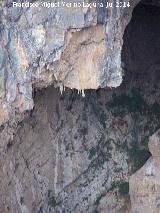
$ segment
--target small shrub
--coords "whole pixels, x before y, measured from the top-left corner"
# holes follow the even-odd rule
[[[56,205],[56,201],[53,195],[51,194],[53,193],[52,190],[48,190],[48,206],[51,207],[55,207]]]
[[[114,168],[114,172],[118,173],[122,171],[123,170],[121,166],[120,168]]]
[[[127,196],[129,192],[129,183],[127,182],[121,182],[120,184],[119,182],[118,188],[120,189],[118,190],[120,195],[123,196]]]
[[[87,158],[92,159],[96,154],[96,148],[92,147],[89,151],[89,157]]]
[[[111,185],[110,191],[111,190],[112,191],[117,188],[118,184],[118,182],[113,182]]]
[[[106,102],[106,107],[110,108],[111,109],[118,107],[119,112],[121,112],[119,108],[120,106],[122,109],[126,109],[129,113],[134,112],[145,113],[147,108],[147,105],[143,98],[139,93],[134,91],[131,95],[129,95],[125,94],[125,93],[118,96],[115,93],[113,96],[112,100],[107,103]]]
[[[147,135],[141,142],[141,145],[147,148],[148,148],[149,137],[148,139]]]
[[[156,101],[152,106],[151,109],[151,113],[158,117],[160,116],[160,103],[159,105]]]
[[[128,150],[129,160],[130,164],[131,162],[132,169],[134,172],[139,169],[143,166],[150,156],[150,154],[148,150],[144,149],[140,149],[137,143],[135,141],[135,144],[134,142]]]
[[[51,196],[50,198],[49,196],[48,205],[49,206],[54,208],[56,205],[56,201],[54,197],[55,196]]]

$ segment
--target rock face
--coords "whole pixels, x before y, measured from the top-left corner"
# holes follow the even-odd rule
[[[128,181],[130,174],[141,167],[147,160],[150,156],[146,146],[146,142],[151,134],[156,131],[160,124],[160,114],[158,110],[160,103],[159,97],[160,85],[157,80],[159,72],[155,73],[155,78],[151,78],[152,74],[149,70],[145,78],[145,84],[143,84],[144,79],[130,72],[126,76],[121,86],[115,89],[102,89],[95,91],[86,91],[85,99],[74,90],[67,90],[61,95],[58,89],[52,87],[36,92],[34,99],[35,103],[34,110],[26,116],[24,120],[18,123],[15,132],[9,125],[1,127],[0,132],[0,168],[1,174],[0,189],[0,205],[3,213],[9,213],[13,212],[20,213],[24,212],[35,213],[61,213],[65,212],[78,213],[94,212],[111,213],[130,213],[130,209],[128,191]],[[8,140],[9,135],[11,139]]]
[[[151,213],[156,213],[160,212],[160,160],[160,130],[150,137],[149,144],[149,149],[152,155],[152,156],[140,170],[131,176],[130,181],[130,194],[132,210],[132,213],[144,213],[142,212]]]
[[[110,0],[110,4],[113,3],[113,7],[104,9],[105,1],[96,1],[97,7],[89,8],[85,7],[69,8],[73,1],[65,6],[48,8],[42,6],[27,8],[12,7],[13,0],[0,1],[0,63],[0,208],[3,213],[99,213],[159,213],[159,159],[159,131],[150,138],[149,147],[150,153],[147,145],[148,139],[160,126],[160,110],[159,57],[160,53],[159,42],[159,4],[157,0],[144,1],[132,12],[139,0],[131,0],[128,8],[116,7],[116,1]],[[129,176],[135,172],[130,179],[130,200],[129,197]],[[29,1],[36,4],[40,4],[40,1]],[[125,29],[133,14],[132,20],[127,28]],[[121,60],[122,42],[124,42]],[[61,94],[55,87],[60,87]],[[116,88],[102,88],[107,86]],[[123,70],[120,65],[122,60]],[[21,4],[21,0],[15,2]]]
[[[23,8],[13,6],[13,0],[9,0],[1,3],[0,16],[0,46],[2,47],[0,51],[0,93],[1,99],[0,110],[1,114],[0,119],[1,123],[12,117],[17,113],[32,109],[34,105],[32,95],[33,89],[37,87],[45,87],[53,83],[55,86],[74,88],[81,91],[88,89],[96,89],[102,87],[116,87],[120,85],[122,81],[121,60],[121,52],[123,41],[122,39],[125,28],[131,18],[133,9],[140,0],[134,0],[130,1],[130,7],[116,7],[116,1],[110,1],[113,7],[104,8],[107,6],[105,1],[96,1],[97,7],[93,6],[93,2],[85,2],[85,4],[90,3],[92,7],[76,7],[64,5],[57,7],[46,8],[41,5],[41,1],[34,1],[39,7]],[[83,1],[79,0],[80,5]],[[16,2],[20,4],[21,0]]]
[[[120,212],[124,213],[123,209],[128,209],[124,203],[125,198],[115,196],[118,189],[118,182],[127,181],[128,172],[127,159],[127,153],[123,151],[122,144],[117,145],[121,137],[121,131],[125,132],[127,128],[127,123],[123,123],[115,138],[113,132],[108,130],[112,128],[113,121],[110,117],[109,112],[105,111],[105,106],[101,106],[100,100],[94,92],[86,94],[88,101],[80,96],[78,96],[76,91],[66,91],[63,97],[58,90],[53,87],[38,93],[35,99],[35,108],[32,115],[19,124],[19,129],[14,138],[3,150],[4,155],[1,159],[1,180],[0,185],[3,190],[0,191],[0,205],[3,213],[12,212],[23,212],[36,213],[41,212],[45,213],[54,212],[58,213],[65,212],[93,212],[95,211],[106,212],[106,208],[112,212]],[[108,124],[106,129],[105,118],[108,117]],[[115,120],[115,127],[119,122]],[[102,115],[98,112],[101,109]],[[125,143],[125,136],[122,143]],[[113,189],[110,188],[113,183]]]

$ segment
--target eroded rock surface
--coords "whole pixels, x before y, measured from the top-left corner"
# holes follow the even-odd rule
[[[11,7],[12,0],[4,2],[3,11],[1,8],[0,33],[0,40],[2,48],[0,52],[0,94],[1,98],[0,113],[1,123],[9,119],[6,124],[0,126],[0,208],[3,213],[63,213],[67,212],[78,213],[95,212],[110,213],[153,212],[159,212],[159,170],[159,136],[157,132],[151,139],[149,145],[150,150],[153,156],[151,158],[147,145],[148,139],[160,126],[160,114],[159,53],[159,39],[154,39],[159,33],[159,10],[157,1],[142,1],[145,5],[140,5],[133,14],[133,18],[125,33],[123,51],[122,50],[124,80],[121,86],[115,89],[100,89],[96,91],[86,91],[86,99],[77,94],[77,90],[84,96],[84,89],[95,89],[106,86],[116,87],[122,82],[121,61],[122,36],[125,28],[132,15],[133,8],[139,1],[130,1],[131,8],[113,8],[105,10],[101,8],[83,9],[72,10],[68,8],[50,9],[41,8],[17,9]],[[62,93],[65,87],[77,89],[72,91],[68,89],[62,95],[55,89],[58,85]],[[135,172],[130,181],[131,206],[128,192],[129,176]],[[37,88],[48,87],[51,83],[55,86],[37,92]],[[147,160],[145,166],[137,172],[136,171],[142,167]]]
[[[1,115],[0,117],[1,123],[13,116],[15,112],[21,112],[32,109],[34,104],[32,96],[33,88],[38,87],[45,87],[54,83],[55,86],[74,88],[81,91],[88,89],[96,89],[102,87],[116,87],[120,85],[122,81],[121,62],[121,52],[123,41],[122,39],[125,28],[131,18],[133,9],[140,0],[134,0],[130,1],[130,7],[116,7],[116,0],[109,1],[114,7],[105,8],[106,4],[105,1],[97,1],[97,7],[88,8],[86,7],[71,8],[63,6],[51,8],[47,8],[39,6],[36,8],[24,8],[12,7],[12,0],[1,2],[0,21],[0,43],[1,47],[0,54],[0,89],[1,102],[0,109]],[[42,1],[33,1],[39,4]],[[82,4],[83,1],[77,1]],[[94,3],[85,1],[85,3]],[[16,2],[21,4],[21,1]]]
[[[156,213],[160,212],[160,160],[160,131],[159,129],[151,138],[150,136],[149,145],[149,149],[152,155],[152,156],[140,170],[131,176],[130,181],[130,194],[132,210],[132,213],[140,213],[144,212],[149,213]]]
[[[140,74],[135,76],[129,72],[126,76],[122,85],[116,89],[101,89],[97,91],[87,91],[85,99],[75,91],[67,90],[61,96],[59,90],[53,87],[37,92],[35,96],[35,107],[31,114],[18,124],[18,130],[9,142],[5,138],[6,128],[2,129],[0,141],[1,147],[1,177],[0,206],[4,213],[9,212],[25,212],[25,210],[32,213],[45,212],[54,212],[58,213],[65,212],[93,212],[126,213],[130,212],[128,192],[128,180],[130,175],[142,166],[150,156],[148,152],[147,145],[148,137],[159,128],[160,122],[160,113],[158,109],[160,105],[159,92],[159,85],[156,78],[151,79],[151,71],[145,77],[146,81],[144,85]],[[12,135],[12,131],[8,132]]]

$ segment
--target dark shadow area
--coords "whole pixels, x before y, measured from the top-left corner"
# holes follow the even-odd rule
[[[149,5],[149,1],[142,1],[143,3],[138,4],[138,6],[134,9],[131,21],[130,22],[125,31],[124,38],[124,43],[122,53],[122,59],[125,68],[128,72],[126,76],[131,73],[135,80],[138,78],[142,78],[146,80],[151,77],[157,80],[160,78],[160,7],[152,6],[154,5]]]

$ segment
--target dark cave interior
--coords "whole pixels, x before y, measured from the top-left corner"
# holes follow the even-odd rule
[[[122,51],[122,59],[125,68],[128,72],[132,73],[133,77],[141,77],[144,81],[147,80],[147,76],[149,76],[149,81],[151,77],[156,79],[156,80],[160,78],[160,36],[160,7],[156,6],[157,1],[145,1],[140,2],[136,7],[133,12],[132,18],[130,22],[126,28],[124,35],[124,43]]]

